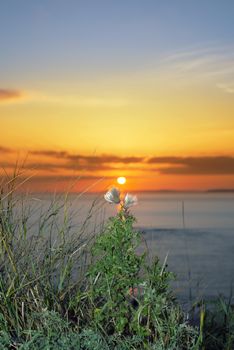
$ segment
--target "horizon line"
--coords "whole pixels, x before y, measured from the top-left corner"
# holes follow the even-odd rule
[[[149,190],[132,190],[129,192],[136,193],[166,193],[195,193],[224,193],[234,193],[234,188],[227,189],[223,188],[210,188],[212,189],[200,190],[191,190],[193,189],[187,190],[180,189],[178,190],[169,189]],[[71,192],[65,191],[56,191],[58,192],[50,191],[19,191],[20,193],[35,194],[57,194],[55,193],[62,194],[64,193],[69,194],[96,194],[100,194],[106,192],[104,191],[69,191]],[[114,186],[112,187],[116,187],[118,186]]]

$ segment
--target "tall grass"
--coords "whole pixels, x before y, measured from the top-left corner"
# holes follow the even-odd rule
[[[91,213],[95,206],[95,202],[91,207],[89,213],[79,226],[73,227],[67,197],[65,196],[63,201],[55,196],[51,201],[50,205],[45,209],[39,206],[30,206],[30,201],[16,194],[14,190],[20,178],[16,175],[11,179],[7,180],[1,187],[0,194],[0,310],[0,329],[17,338],[27,329],[39,329],[44,323],[43,319],[35,318],[35,314],[41,314],[48,310],[52,310],[68,320],[72,300],[78,288],[82,285],[87,265],[89,246],[94,236],[90,223]],[[79,316],[77,316],[77,323],[79,326]]]

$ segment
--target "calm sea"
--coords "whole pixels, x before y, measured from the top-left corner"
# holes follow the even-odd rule
[[[179,297],[186,300],[196,300],[203,296],[208,297],[216,297],[219,293],[229,297],[232,286],[234,287],[234,193],[140,193],[138,197],[139,203],[132,210],[137,219],[136,227],[140,229],[146,242],[140,249],[148,249],[150,257],[158,255],[163,263],[167,256],[168,269],[176,273],[177,277],[173,285]],[[69,195],[70,208],[73,212],[73,225],[79,225],[81,219],[87,217],[88,210],[98,195]],[[95,228],[108,217],[115,214],[117,208],[107,203],[99,195],[94,211],[93,224]],[[34,196],[34,200],[45,208],[50,202],[50,196],[41,194]]]

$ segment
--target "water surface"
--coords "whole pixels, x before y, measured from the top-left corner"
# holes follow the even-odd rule
[[[167,255],[168,268],[178,275],[174,285],[179,298],[196,300],[203,296],[208,297],[213,297],[221,293],[228,297],[234,278],[234,193],[140,193],[138,196],[139,204],[131,210],[137,218],[136,227],[141,231],[146,241],[150,256],[158,255],[163,262]],[[104,202],[103,196],[91,195],[69,195],[67,208],[74,213],[72,223],[74,227],[78,227],[87,215],[93,201],[97,201],[89,228],[98,231],[101,224],[110,216],[116,214],[116,207]],[[39,194],[32,201],[38,205],[38,203],[45,209],[51,201],[51,196]],[[146,249],[146,245],[142,245],[142,250]],[[61,202],[65,199],[61,197]]]

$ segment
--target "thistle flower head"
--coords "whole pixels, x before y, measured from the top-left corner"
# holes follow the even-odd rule
[[[120,191],[116,188],[114,187],[108,191],[104,196],[105,200],[110,203],[113,204],[119,204],[121,200],[120,199]]]
[[[137,197],[133,195],[127,193],[124,198],[123,203],[123,208],[128,209],[128,208],[137,204]]]
[[[120,204],[120,210],[127,211],[132,206],[136,205],[138,201],[137,202],[137,197],[128,193],[127,193],[123,199],[122,200],[120,196],[120,192],[117,188],[113,187],[104,195],[105,200],[110,203],[113,204]]]

